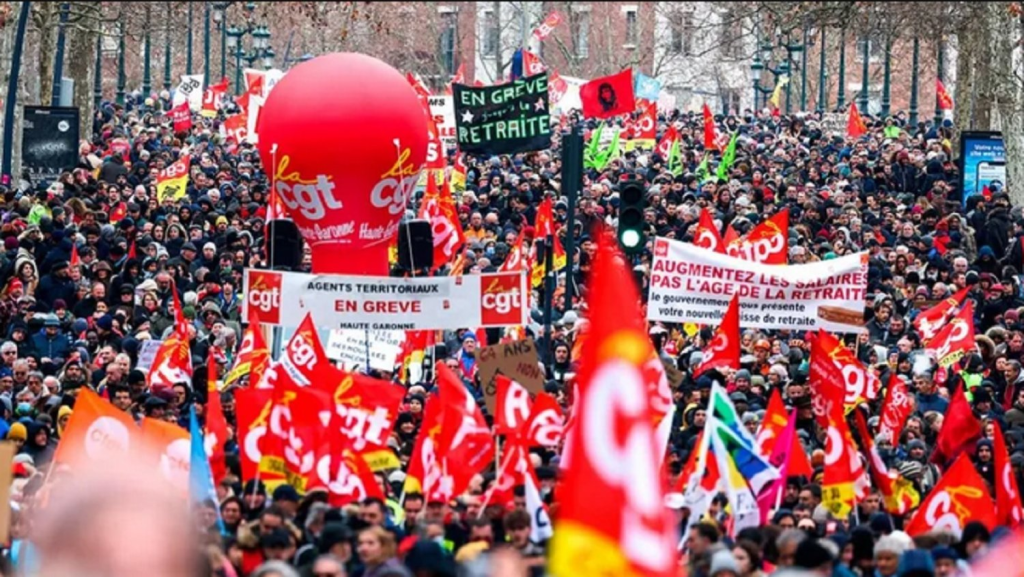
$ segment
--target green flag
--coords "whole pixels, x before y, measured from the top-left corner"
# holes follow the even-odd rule
[[[683,170],[680,147],[680,139],[678,138],[674,140],[667,159],[667,169],[675,176],[679,176],[682,174]]]
[[[698,182],[702,183],[709,179],[710,175],[709,174],[708,158],[706,152],[701,162],[697,168],[695,174]]]
[[[584,152],[584,167],[595,169],[599,171],[603,170],[611,160],[619,155],[620,139],[620,132],[615,133],[609,146],[603,149],[600,148],[600,142],[605,126],[602,122],[591,136],[591,140],[587,148]]]
[[[736,146],[738,133],[734,133],[731,138],[723,155],[721,161],[717,167],[716,176],[718,180],[728,180],[728,172],[735,159]]]
[[[604,127],[604,123],[602,121],[591,135],[591,139],[587,147],[584,152],[584,168],[595,168],[594,163],[596,156],[600,153],[599,144]]]

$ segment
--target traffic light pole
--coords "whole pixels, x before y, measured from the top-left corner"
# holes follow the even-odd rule
[[[575,229],[576,201],[579,191],[582,187],[583,139],[579,123],[574,123],[571,132],[562,132],[562,191],[567,198],[568,224],[568,232],[565,245],[568,260],[565,270],[566,277],[565,286],[565,298],[564,311],[573,310],[572,302],[574,289],[573,268],[575,256]],[[583,231],[586,235],[591,231]]]

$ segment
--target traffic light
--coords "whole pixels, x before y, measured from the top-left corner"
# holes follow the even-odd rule
[[[631,255],[641,253],[646,245],[644,216],[645,194],[644,188],[642,183],[635,174],[626,174],[621,177],[619,196],[619,212],[617,238],[624,253]]]

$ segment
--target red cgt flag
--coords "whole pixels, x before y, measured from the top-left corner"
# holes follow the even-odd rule
[[[674,126],[670,126],[663,134],[662,138],[658,143],[655,150],[661,157],[664,160],[668,159],[673,145],[680,137],[679,133]]]
[[[950,315],[955,309],[961,305],[967,294],[969,289],[965,287],[952,296],[945,299],[927,309],[915,317],[913,324],[915,328],[921,336],[923,341],[928,341],[935,337],[948,320]]]
[[[461,494],[468,486],[473,476],[489,464],[493,454],[493,436],[483,416],[480,408],[456,374],[442,362],[438,362],[435,367],[442,410],[441,429],[438,441],[440,449],[448,464],[448,473],[452,478],[452,490],[455,495]]]
[[[728,255],[744,260],[763,264],[784,265],[788,264],[788,235],[789,213],[787,207],[753,228],[748,234],[726,243],[724,251]]]
[[[982,435],[981,428],[967,401],[962,388],[957,388],[946,412],[942,428],[937,437],[934,450],[931,456],[931,462],[942,465],[952,460],[965,451],[973,452],[973,448]]]
[[[537,28],[533,30],[532,35],[539,40],[545,40],[553,31],[564,19],[564,17],[562,13],[558,11],[552,11]]]
[[[626,114],[632,113],[635,108],[635,99],[633,89],[632,69],[627,69],[617,74],[595,79],[582,85],[580,89],[580,95],[584,117],[591,118],[609,118]]]
[[[859,112],[855,103],[851,103],[849,111],[847,126],[847,136],[851,138],[857,138],[867,133],[867,128]]]
[[[693,372],[693,377],[696,378],[708,370],[726,367],[739,367],[740,351],[740,328],[739,299],[738,295],[734,295],[723,317],[721,322],[707,346],[703,350],[703,356],[700,364]]]
[[[848,408],[863,402],[876,399],[880,387],[880,383],[874,373],[865,368],[853,352],[829,332],[821,331],[817,340],[822,352],[830,360],[840,379],[837,384],[843,389],[843,405]]]
[[[756,438],[757,443],[763,454],[771,455],[773,442],[780,437],[788,423],[789,415],[782,399],[780,390],[776,388],[770,397],[764,420]],[[813,476],[813,469],[810,463],[806,452],[801,444],[798,436],[793,435],[788,459],[787,476],[805,476],[809,478]]]
[[[716,226],[708,208],[706,207],[702,209],[699,221],[694,230],[693,239],[693,244],[699,247],[715,251],[721,254],[725,254],[725,246],[721,234]]]
[[[666,576],[674,574],[676,532],[668,509],[664,505],[664,490],[642,368],[653,352],[638,307],[631,308],[639,299],[627,265],[607,235],[601,235],[592,277],[591,309],[594,313],[580,371],[578,409],[574,414],[575,424],[569,431],[564,459],[564,482],[557,493],[560,506],[557,529],[551,542],[550,570],[555,575],[631,575]]]
[[[909,535],[914,536],[934,531],[948,531],[958,538],[964,526],[968,521],[980,521],[991,531],[997,524],[995,508],[984,481],[974,467],[969,456],[962,454],[944,474],[914,515],[905,530]]]
[[[878,431],[879,435],[886,437],[892,445],[898,444],[900,436],[907,419],[913,411],[915,403],[909,391],[906,383],[903,379],[891,374],[888,383],[886,396],[880,417],[880,422]]]
[[[191,113],[188,101],[185,101],[180,104],[170,109],[169,113],[173,124],[173,132],[176,134],[188,133],[192,127]]]
[[[507,436],[518,434],[523,426],[529,419],[532,408],[532,402],[528,392],[522,385],[502,374],[496,375],[496,396],[494,421],[496,432]]]
[[[819,424],[827,430],[830,422],[829,415],[833,413],[842,414],[845,391],[842,370],[833,361],[832,352],[836,346],[843,347],[832,335],[820,328],[817,335],[813,340],[811,349],[808,381],[811,393],[814,415]]]
[[[215,359],[215,347],[210,347],[209,356],[207,364],[208,377],[207,384],[207,404],[205,414],[205,429],[204,444],[209,461],[214,482],[219,483],[227,474],[225,450],[225,444],[228,439],[228,426],[224,415],[219,392],[217,388],[217,365]]]
[[[529,419],[524,426],[525,433],[530,447],[557,447],[563,437],[565,426],[565,422],[560,405],[552,395],[541,391],[536,396]]]
[[[704,147],[705,150],[712,150],[717,149],[717,136],[715,126],[714,118],[709,106],[705,103],[703,107]]]
[[[241,388],[235,392],[237,428],[236,437],[239,449],[239,454],[243,481],[257,478],[262,455],[261,448],[262,438],[268,433],[270,421],[270,413],[273,403],[273,390],[266,389]],[[284,476],[279,474],[272,478],[279,479]],[[261,476],[265,480],[269,480],[265,477]]]
[[[947,368],[959,361],[962,357],[975,349],[976,345],[974,337],[974,314],[972,301],[967,301],[958,313],[930,340],[924,346],[925,352],[934,357],[940,367]]]
[[[1012,528],[1019,526],[1024,519],[1024,511],[1016,478],[1012,470],[1008,452],[1001,428],[998,425],[994,427],[993,446],[995,473],[995,484],[997,520],[999,524]]]

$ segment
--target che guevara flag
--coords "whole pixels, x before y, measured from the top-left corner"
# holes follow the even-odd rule
[[[595,79],[582,85],[580,91],[583,115],[588,118],[609,118],[633,112],[636,103],[634,95],[632,69],[627,69],[617,74]]]
[[[627,266],[608,235],[601,234],[592,276],[591,308],[594,312],[580,370],[578,403],[563,454],[564,482],[556,493],[560,508],[556,529],[550,545],[549,571],[556,576],[595,575],[666,576],[674,574],[676,531],[668,509],[664,505],[664,489],[659,472],[656,442],[642,369],[653,352],[638,305],[639,298]]]
[[[182,158],[163,169],[159,171],[156,178],[157,194],[158,203],[162,203],[166,200],[177,200],[185,196],[189,180],[190,158],[188,155],[183,155]]]

